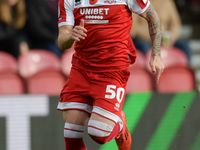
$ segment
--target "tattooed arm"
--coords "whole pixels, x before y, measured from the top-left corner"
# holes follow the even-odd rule
[[[146,19],[148,24],[150,37],[151,37],[152,48],[152,52],[151,56],[150,63],[149,63],[153,73],[156,72],[156,81],[158,84],[159,79],[161,75],[164,70],[164,66],[161,59],[160,49],[161,43],[161,36],[162,38],[161,30],[161,26],[159,17],[157,13],[154,9],[152,5],[150,4],[146,11],[140,15],[142,17]]]
[[[151,4],[150,5],[144,13],[140,15],[142,17],[146,19],[148,23],[150,38],[151,36],[152,48],[152,55],[155,56],[160,56],[160,52],[161,38],[162,37],[161,34],[161,27],[160,20],[158,15]]]

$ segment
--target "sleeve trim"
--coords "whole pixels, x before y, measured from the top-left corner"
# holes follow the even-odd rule
[[[66,25],[70,25],[74,26],[75,25],[71,22],[60,22],[62,23],[58,23],[58,27],[60,27]]]
[[[150,4],[150,2],[149,0],[145,8],[144,9],[140,9],[142,10],[137,12],[139,14],[145,13],[144,12],[146,11]]]

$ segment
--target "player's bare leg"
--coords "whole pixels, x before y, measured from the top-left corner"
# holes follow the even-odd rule
[[[88,120],[89,116],[89,114],[83,111],[75,110],[65,110],[67,111],[63,111],[63,116],[64,122],[71,123],[79,125],[85,126]]]

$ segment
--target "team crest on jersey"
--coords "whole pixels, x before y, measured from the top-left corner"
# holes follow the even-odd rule
[[[104,1],[104,3],[113,4],[111,3],[116,3],[116,1],[114,0],[108,0]]]
[[[80,5],[81,4],[81,0],[75,0],[75,6]]]
[[[93,5],[97,3],[99,1],[97,0],[89,0],[90,4]]]

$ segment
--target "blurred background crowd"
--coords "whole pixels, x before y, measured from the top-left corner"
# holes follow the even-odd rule
[[[59,70],[63,78],[59,90],[67,78],[69,70],[65,71],[68,66],[70,67],[70,58],[73,53],[73,50],[67,51],[62,51],[57,45],[57,37],[58,33],[57,22],[57,16],[58,0],[0,0],[0,51],[9,54],[14,58],[17,65],[14,67],[21,80],[22,77],[22,82],[25,87],[20,93],[27,93],[27,84],[32,81],[31,77],[35,76],[37,71],[39,70],[46,65],[49,71],[46,75],[40,75],[40,77],[45,76],[51,76],[50,71],[52,74],[52,68],[56,68],[49,65],[53,62],[53,57],[49,63],[47,59],[48,54],[41,54],[38,50],[49,52],[54,55],[59,63],[57,69],[53,70]],[[187,78],[191,78],[191,82],[189,81],[180,86],[191,86],[187,89],[182,89],[182,91],[192,90],[198,88],[200,89],[200,0],[150,0],[155,9],[159,14],[162,26],[163,35],[161,52],[163,50],[164,63],[167,67],[171,65],[172,69],[175,66],[187,68],[190,72],[188,73],[181,70],[173,77],[175,77],[173,81],[176,85],[177,78],[181,82],[186,78],[181,79],[180,74],[184,74]],[[137,15],[133,14],[133,25],[130,34],[137,49],[139,56],[135,68],[140,65],[139,60],[148,57],[151,46],[147,24],[145,20]],[[5,80],[5,72],[11,72],[5,69],[3,75],[0,74],[0,88],[4,90],[8,83],[3,84]],[[6,68],[7,60],[3,62],[3,58],[0,58],[0,73],[2,68]],[[29,76],[23,75],[23,65],[26,65],[26,71],[24,72],[32,71]],[[154,84],[148,90],[159,90]],[[31,67],[30,57],[33,57],[34,64]],[[29,56],[29,57],[26,63],[24,56]],[[166,86],[166,83],[161,81],[161,85]],[[56,78],[55,71],[51,77]],[[133,88],[129,83],[127,88]],[[140,75],[144,78],[140,80],[145,82],[144,76]],[[46,85],[49,84],[50,80],[47,80]],[[36,79],[39,83],[43,80]],[[35,66],[36,62],[41,64]],[[166,70],[166,77],[167,75],[169,70]],[[142,68],[148,70],[145,66]],[[52,92],[55,88],[55,86],[53,86]],[[176,54],[172,52],[176,50]],[[170,55],[166,55],[169,51]],[[46,64],[42,64],[45,60]],[[44,86],[41,91],[46,88]],[[169,90],[167,92],[175,92]],[[6,94],[5,90],[2,94]],[[36,52],[38,56],[35,56]],[[186,74],[192,74],[190,76]],[[168,78],[162,80],[167,80]]]
[[[39,48],[48,50],[54,53],[60,57],[62,52],[58,47],[56,42],[57,36],[57,13],[55,9],[57,6],[57,1],[47,0],[0,0],[0,49],[10,53],[16,58],[21,54],[28,52],[31,49],[37,49]]]

